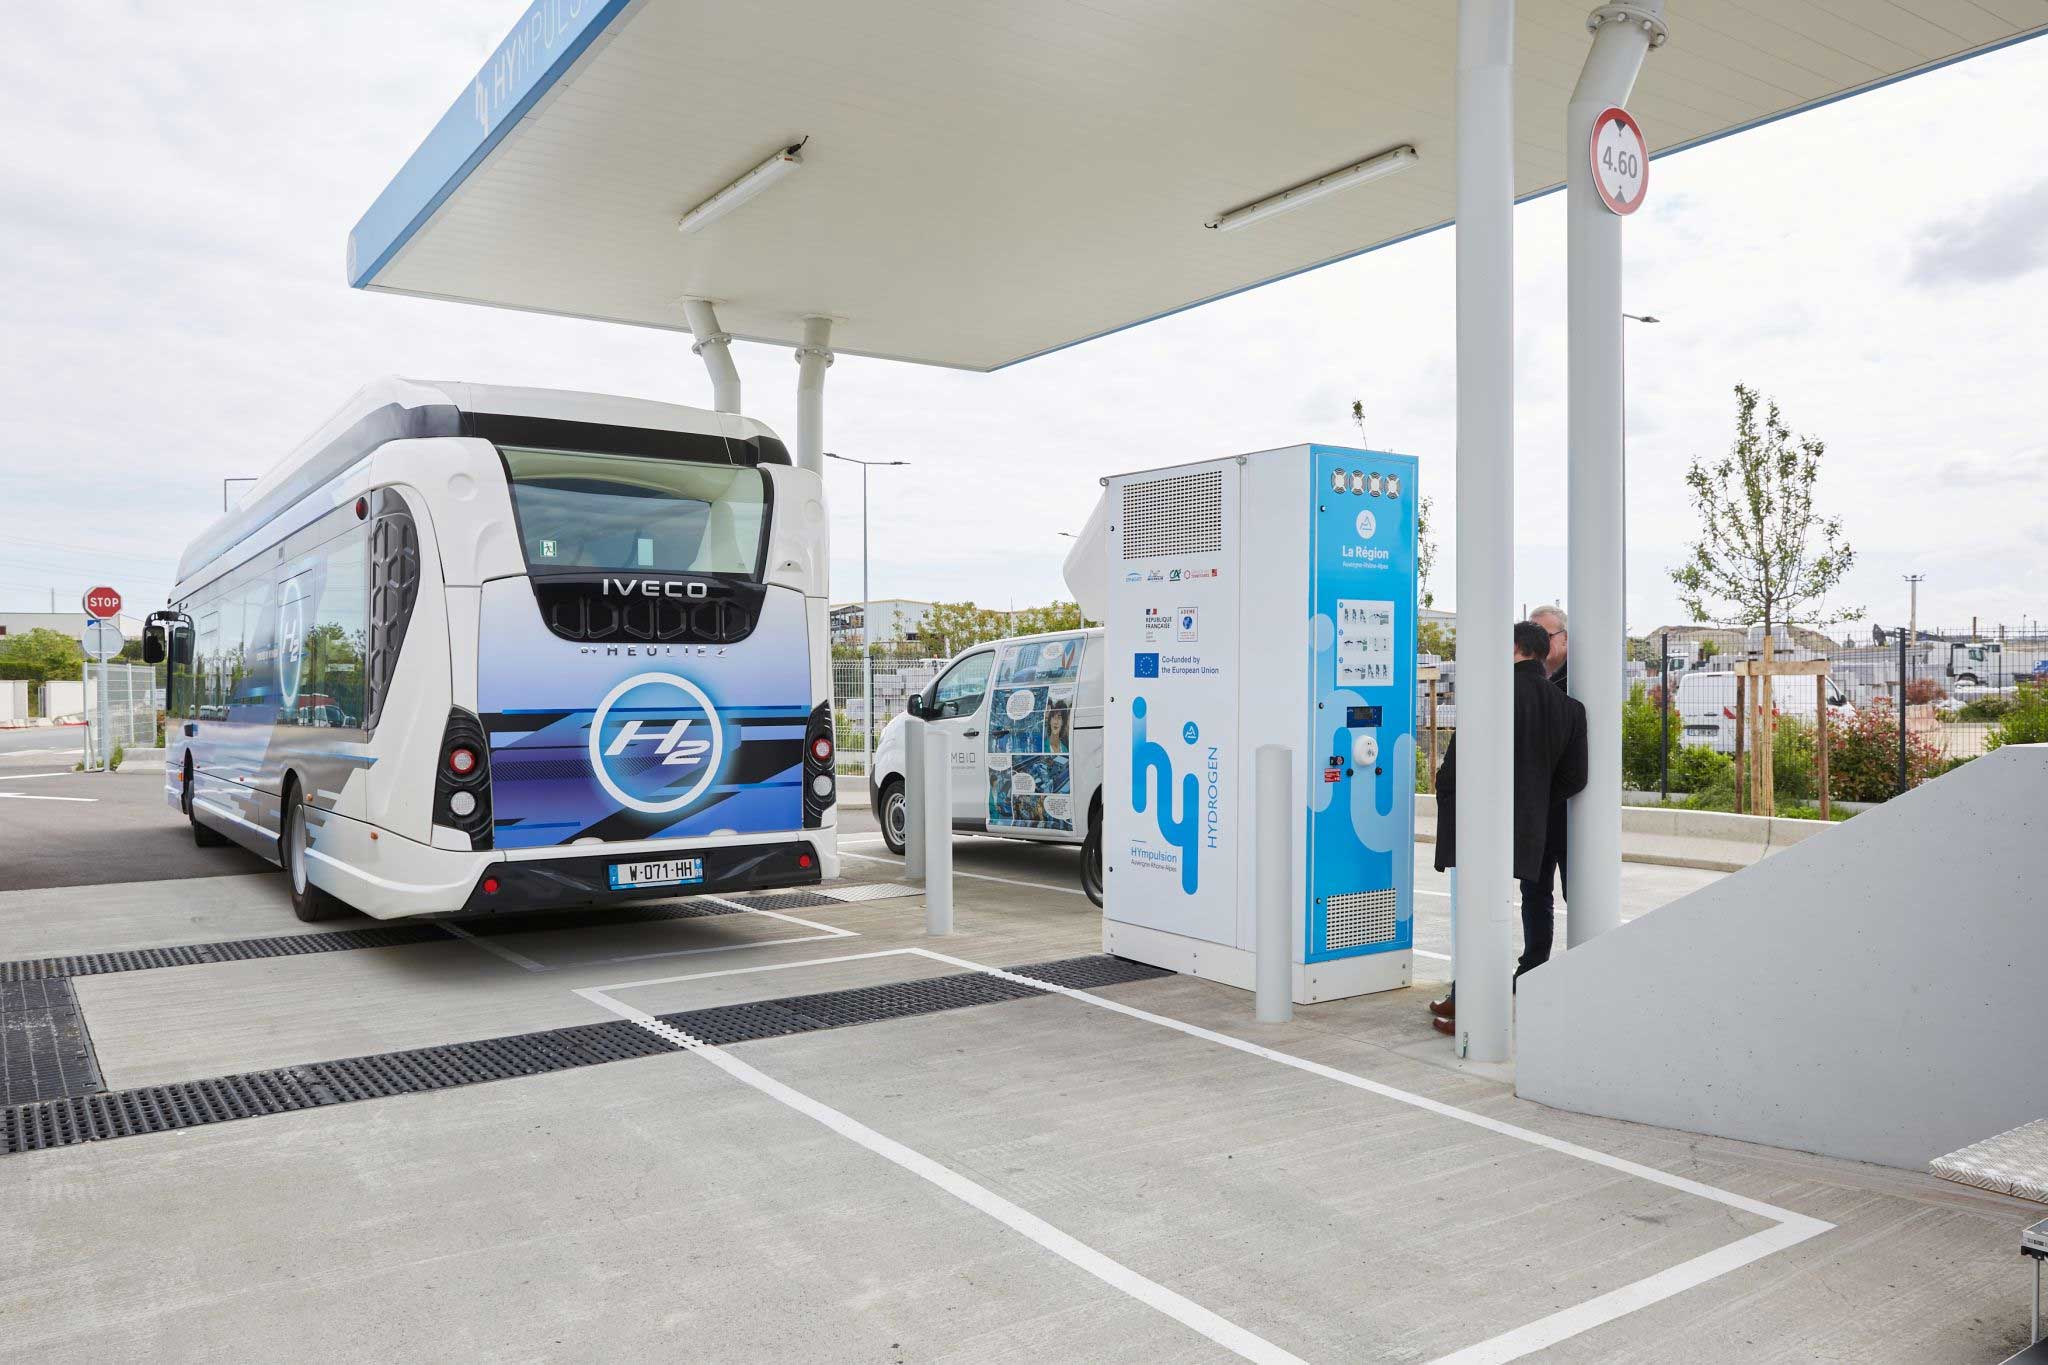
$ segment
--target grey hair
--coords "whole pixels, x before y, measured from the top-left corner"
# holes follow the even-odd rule
[[[1560,630],[1568,631],[1568,618],[1566,613],[1561,607],[1554,605],[1542,605],[1530,612],[1530,620],[1546,615],[1554,617]]]

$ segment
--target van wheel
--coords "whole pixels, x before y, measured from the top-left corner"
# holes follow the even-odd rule
[[[1975,686],[1979,685],[1979,678],[1973,674],[1966,673],[1959,676],[1957,680],[1959,685],[1968,686]]]
[[[1102,862],[1102,823],[1101,810],[1098,804],[1091,812],[1088,830],[1081,849],[1080,866],[1080,878],[1082,889],[1094,906],[1100,909],[1104,904]]]
[[[287,874],[294,913],[300,921],[319,922],[335,918],[350,911],[348,906],[310,882],[308,871],[309,835],[307,829],[304,804],[295,787],[288,788],[284,830],[280,837],[280,860]]]
[[[883,785],[880,810],[882,834],[889,852],[900,857],[905,855],[907,844],[907,802],[905,796],[903,778],[890,778]]]
[[[181,796],[181,807],[188,820],[195,846],[203,848],[224,847],[230,842],[227,837],[200,822],[194,809],[194,779],[189,764],[184,772]]]

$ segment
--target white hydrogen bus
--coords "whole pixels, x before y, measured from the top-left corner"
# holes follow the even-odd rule
[[[169,664],[166,791],[202,846],[236,842],[285,868],[298,917],[315,921],[351,908],[373,917],[588,906],[651,896],[804,885],[838,874],[826,589],[826,523],[819,477],[792,466],[784,445],[758,421],[678,406],[590,394],[391,379],[368,386],[185,551],[169,608],[148,618],[144,657]]]

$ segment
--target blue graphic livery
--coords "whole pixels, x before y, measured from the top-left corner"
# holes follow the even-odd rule
[[[1154,778],[1157,801],[1156,820],[1162,836],[1181,850],[1181,883],[1184,894],[1193,895],[1198,886],[1199,814],[1200,782],[1193,772],[1182,777],[1178,816],[1173,801],[1174,763],[1166,748],[1147,737],[1145,698],[1136,696],[1132,702],[1132,808],[1136,813],[1146,812],[1148,800],[1147,776]]]

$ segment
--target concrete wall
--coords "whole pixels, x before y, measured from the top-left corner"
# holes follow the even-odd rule
[[[1519,983],[1517,1089],[1522,1096],[1561,1108],[1916,1169],[1941,1154],[2048,1114],[2048,761],[2048,745],[2004,748],[1556,958]]]

